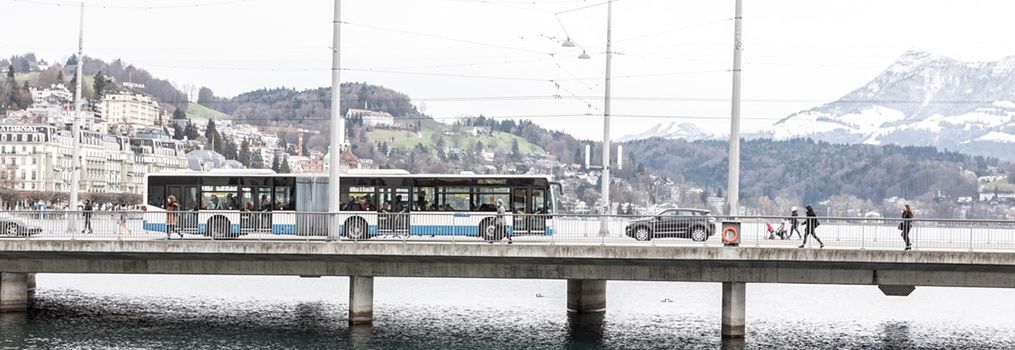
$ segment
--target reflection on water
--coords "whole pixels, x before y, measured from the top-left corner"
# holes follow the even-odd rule
[[[972,296],[1010,296],[1006,290],[918,290],[911,299],[878,297],[875,287],[850,288],[823,286],[751,286],[748,290],[748,335],[743,340],[719,340],[719,299],[712,297],[717,288],[710,284],[610,282],[606,314],[572,314],[564,309],[564,284],[559,281],[377,279],[374,327],[348,327],[344,278],[304,280],[288,278],[172,276],[49,276],[41,280],[36,302],[27,314],[0,314],[0,348],[157,349],[532,349],[804,349],[1015,348],[1015,326],[997,320],[1008,320],[1012,306]],[[952,313],[944,300],[960,303],[967,313]]]

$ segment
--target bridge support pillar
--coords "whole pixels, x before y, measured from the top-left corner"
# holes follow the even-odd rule
[[[34,298],[36,290],[36,273],[28,273],[26,281],[27,295],[29,301],[32,301]]]
[[[15,312],[25,312],[27,308],[28,298],[28,273],[0,273],[0,313]]]
[[[371,325],[373,313],[373,292],[374,278],[370,276],[350,276],[349,289],[349,325]]]
[[[606,308],[606,280],[567,280],[567,308],[569,312],[586,313],[594,313],[605,312]]]
[[[746,288],[746,283],[740,282],[722,282],[722,317],[721,332],[722,338],[743,338],[745,335],[745,308],[746,300],[745,296]]]

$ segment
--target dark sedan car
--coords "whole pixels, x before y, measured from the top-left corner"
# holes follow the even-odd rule
[[[7,213],[0,213],[0,236],[11,236],[20,237],[36,235],[42,232],[42,228],[36,223],[30,221],[23,218],[15,217]]]
[[[627,236],[640,240],[645,241],[655,238],[673,237],[678,238],[689,238],[695,241],[704,241],[715,233],[715,218],[710,216],[708,210],[694,209],[668,209],[652,217],[632,221],[626,227],[625,231]]]

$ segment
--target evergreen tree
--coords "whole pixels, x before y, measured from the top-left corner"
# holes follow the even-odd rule
[[[187,119],[187,115],[186,114],[182,109],[178,108],[174,110],[172,118],[175,119]]]
[[[280,173],[280,162],[281,154],[277,153],[276,153],[272,159],[271,170],[277,173]]]
[[[215,123],[213,119],[209,119],[209,120],[206,127],[205,133],[205,137],[209,139],[209,140],[213,138],[214,135],[218,134]]]
[[[292,172],[288,162],[288,156],[284,156],[281,161],[279,167],[279,173],[283,173],[285,174],[290,173]]]
[[[183,140],[185,136],[185,131],[183,127],[181,127],[179,123],[175,123],[173,129],[173,139],[179,140]]]
[[[95,99],[101,100],[107,91],[109,87],[109,82],[107,78],[100,71],[95,74],[93,78],[93,87]]]
[[[57,84],[66,84],[66,81],[61,68],[57,73]]]
[[[513,139],[512,147],[511,151],[512,159],[516,160],[516,161],[521,159],[522,155],[521,156],[520,146],[517,138]]]
[[[222,151],[220,152],[226,159],[231,160],[238,160],[239,154],[237,146],[233,139],[228,137],[222,138]]]
[[[265,163],[263,158],[261,154],[261,152],[252,152],[251,161],[251,165],[248,167],[255,169],[264,169],[265,167]]]
[[[193,122],[188,122],[185,128],[185,130],[184,134],[188,140],[196,140],[200,135],[198,130],[194,124]]]
[[[238,154],[238,159],[241,163],[249,168],[251,165],[252,157],[250,149],[250,142],[246,139],[242,141]]]
[[[72,95],[74,95],[76,90],[77,82],[77,76],[76,69],[72,76],[67,85],[68,90],[70,91]]]
[[[5,84],[6,92],[5,96],[0,96],[0,102],[5,106],[9,108],[13,108],[17,109],[17,86],[15,78],[15,73],[13,64],[8,66]]]
[[[288,153],[288,143],[285,138],[281,135],[279,135],[277,146],[283,152]]]

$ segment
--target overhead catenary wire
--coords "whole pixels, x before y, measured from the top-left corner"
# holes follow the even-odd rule
[[[229,5],[250,2],[259,0],[225,0],[219,1],[196,2],[189,4],[157,5],[121,5],[89,4],[83,6],[89,8],[118,9],[141,10],[166,9],[191,8],[196,8]],[[72,7],[77,8],[82,6],[76,1],[69,1],[65,2],[57,1],[31,0],[6,0],[13,2],[28,4],[61,7]]]

